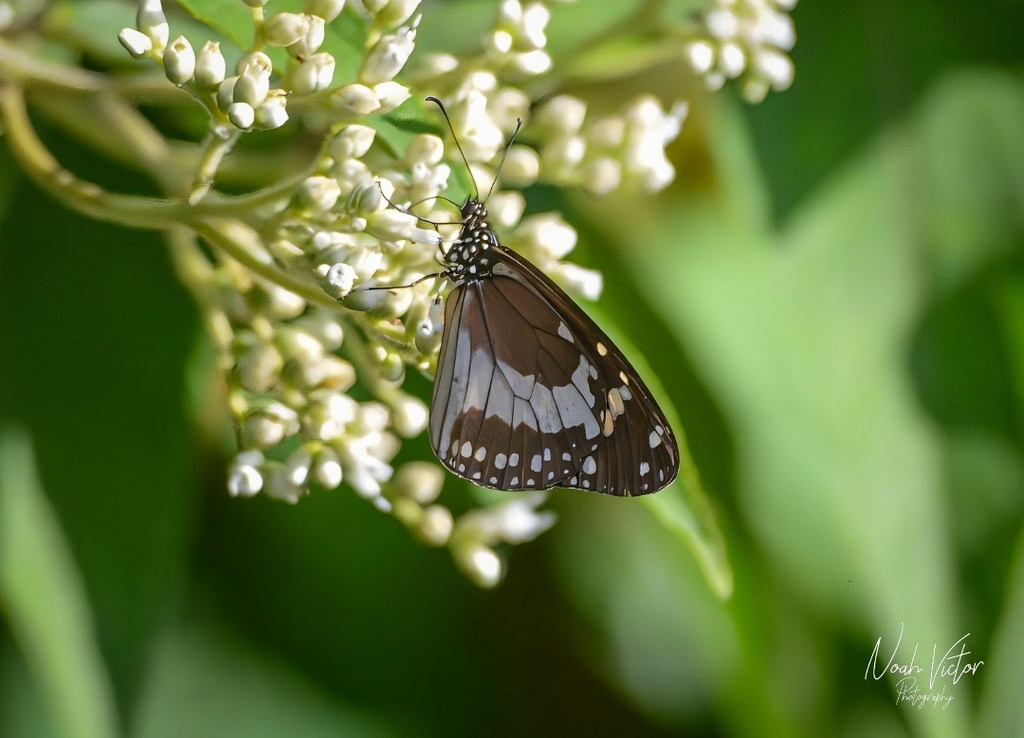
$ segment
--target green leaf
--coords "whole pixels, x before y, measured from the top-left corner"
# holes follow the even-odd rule
[[[308,738],[328,738],[332,736],[395,736],[403,734],[385,718],[339,704],[335,699],[293,669],[268,657],[205,619],[192,617],[188,625],[170,628],[156,641],[150,677],[141,698],[133,734],[141,738],[175,738],[179,736],[243,736],[257,738],[293,735]]]
[[[252,10],[244,3],[237,0],[179,0],[179,4],[197,20],[209,27],[216,30],[233,43],[238,49],[245,50],[251,47],[253,40],[253,19]]]
[[[44,698],[57,733],[70,738],[103,738],[119,735],[117,712],[109,679],[95,638],[92,615],[81,580],[68,545],[36,475],[32,445],[26,433],[10,424],[0,427],[0,602],[16,641]]]
[[[1009,577],[1007,578],[1004,604],[998,629],[992,641],[989,657],[982,668],[986,671],[984,682],[985,686],[979,702],[975,735],[1021,735],[1024,730],[1024,703],[1020,698],[1019,684],[1024,683],[1024,534],[1018,540]]]

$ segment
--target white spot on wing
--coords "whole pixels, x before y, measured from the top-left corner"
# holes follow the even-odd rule
[[[598,354],[603,357],[607,355],[608,351],[606,346],[601,342],[597,342],[596,347]]]
[[[563,427],[556,402],[551,390],[541,384],[536,384],[533,389],[533,393],[530,399],[530,404],[535,414],[537,427],[542,433],[559,433]]]
[[[562,321],[560,321],[557,331],[558,335],[567,341],[573,344],[574,340],[572,334],[567,325]]]
[[[661,442],[661,437],[656,431],[652,431],[649,437],[649,445],[652,449],[657,447]]]
[[[509,458],[509,465],[514,467],[519,465],[520,459],[520,454],[517,452],[513,452]]]
[[[472,447],[469,441],[465,441],[461,448],[461,455],[468,458],[472,455]]]
[[[597,468],[596,462],[593,456],[588,456],[584,461],[581,469],[584,474],[592,475],[596,472]]]
[[[613,388],[608,391],[608,404],[613,420],[624,413],[624,403],[619,389]]]
[[[645,475],[649,473],[650,469],[650,464],[647,462],[641,462],[639,469],[641,475]]]
[[[504,469],[506,464],[507,458],[504,453],[498,453],[494,459],[494,467],[500,470]]]
[[[532,471],[536,472],[540,472],[542,467],[542,460],[541,455],[537,454],[531,458],[530,467]]]
[[[482,462],[486,458],[487,452],[485,447],[481,446],[476,451],[474,457],[478,462]]]

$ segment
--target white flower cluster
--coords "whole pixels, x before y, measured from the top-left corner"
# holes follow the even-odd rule
[[[742,95],[748,102],[757,103],[764,99],[769,90],[783,91],[793,83],[794,66],[787,53],[793,48],[796,38],[793,23],[788,13],[796,6],[796,0],[715,0],[713,8],[702,16],[705,34],[687,45],[686,52],[692,68],[704,78],[710,89],[718,89],[729,79],[740,79]]]
[[[534,122],[538,135],[542,136],[541,157],[545,177],[558,183],[584,187],[594,194],[604,195],[620,187],[627,187],[649,192],[661,190],[673,180],[675,171],[665,154],[665,147],[677,137],[688,110],[687,103],[677,102],[667,114],[655,98],[648,96],[637,98],[620,116],[603,116],[589,121],[584,101],[565,95],[552,98],[542,106]]]
[[[257,44],[242,55],[231,77],[216,42],[207,42],[197,55],[183,36],[169,43],[169,27],[158,0],[141,0],[136,28],[122,30],[120,40],[133,55],[161,63],[169,80],[192,94],[210,113],[212,131],[275,129],[288,119],[288,104],[297,97],[315,95],[318,105],[307,123],[325,129],[324,143],[311,171],[287,197],[263,198],[261,208],[247,215],[249,267],[237,258],[197,254],[187,273],[203,304],[225,376],[241,449],[230,468],[228,487],[233,496],[265,495],[295,503],[315,484],[332,490],[344,482],[383,511],[390,512],[427,544],[449,547],[458,565],[486,587],[500,580],[503,568],[496,545],[530,540],[554,523],[552,513],[538,512],[544,492],[456,517],[437,501],[445,476],[439,465],[418,462],[392,467],[401,440],[422,434],[428,421],[425,403],[403,390],[406,365],[432,375],[443,330],[443,305],[437,297],[438,247],[459,232],[450,202],[438,197],[446,190],[457,150],[428,133],[384,140],[365,117],[389,113],[415,94],[442,99],[474,182],[470,192],[486,198],[491,222],[507,243],[571,289],[595,300],[601,291],[601,274],[562,262],[576,244],[576,231],[555,213],[524,216],[525,200],[517,190],[539,180],[581,186],[601,195],[623,187],[656,192],[675,177],[664,149],[678,134],[688,108],[680,102],[666,112],[656,99],[643,95],[616,113],[591,116],[584,101],[562,94],[543,103],[530,121],[531,98],[520,85],[552,70],[545,32],[554,2],[501,0],[494,25],[475,56],[426,55],[406,71],[417,42],[419,0],[351,0],[348,11],[366,22],[367,43],[352,78],[335,83],[335,58],[320,50],[328,24],[344,10],[344,0],[307,0],[303,11],[264,15],[264,0],[243,0],[252,8]],[[264,47],[285,48],[288,67],[276,71]],[[521,122],[525,122],[520,142],[507,146]]]

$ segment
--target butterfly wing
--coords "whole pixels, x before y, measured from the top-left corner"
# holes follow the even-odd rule
[[[593,490],[620,496],[654,492],[671,482],[678,472],[679,454],[670,426],[633,367],[606,335],[553,281],[516,253],[501,247],[490,277],[457,284],[448,296],[445,325],[431,405],[430,440],[436,455],[451,471],[480,485],[506,490],[544,489],[556,486]]]

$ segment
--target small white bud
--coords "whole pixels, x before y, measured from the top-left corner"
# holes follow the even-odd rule
[[[600,196],[608,194],[614,190],[621,184],[622,176],[622,168],[620,162],[609,157],[601,157],[585,162],[583,170],[583,184],[589,192]]]
[[[421,0],[390,0],[375,13],[375,24],[381,28],[392,28],[406,22],[412,15],[420,4]]]
[[[255,110],[255,125],[264,130],[272,130],[280,127],[286,123],[289,118],[287,110],[287,95],[282,89],[271,90],[264,102]]]
[[[326,23],[330,23],[340,15],[344,8],[345,4],[345,0],[306,0],[305,5],[305,10],[311,15],[317,16],[324,19]]]
[[[234,101],[233,99],[234,91],[234,86],[238,78],[237,75],[225,79],[218,85],[216,97],[217,106],[222,111],[226,113]]]
[[[310,24],[310,16],[302,13],[280,12],[274,14],[267,18],[264,27],[264,36],[269,45],[279,47],[287,47],[297,42],[309,32]]]
[[[243,130],[247,130],[251,128],[255,121],[255,111],[252,106],[247,103],[241,102],[236,102],[231,104],[226,112],[231,123],[236,127]]]
[[[367,226],[366,231],[372,235],[384,241],[395,241],[411,239],[418,220],[416,216],[394,209],[384,209],[371,214],[367,219]]]
[[[418,526],[417,531],[422,540],[429,545],[438,546],[446,545],[450,538],[454,525],[452,514],[448,509],[440,505],[433,505],[424,509]]]
[[[407,163],[414,164],[420,162],[430,165],[436,165],[442,161],[444,154],[444,143],[440,137],[430,134],[420,134],[411,140],[407,146],[404,159]]]
[[[734,78],[743,72],[746,66],[746,55],[743,49],[738,43],[728,42],[721,46],[719,54],[719,67],[724,74],[730,78]]]
[[[755,63],[758,73],[770,84],[772,88],[779,91],[787,89],[792,83],[794,75],[794,66],[792,60],[785,54],[768,49],[762,49],[755,55]]]
[[[300,64],[293,74],[291,80],[291,90],[298,94],[311,94],[329,88],[333,81],[336,64],[335,59],[332,55],[326,52],[320,52],[311,56]]]
[[[535,150],[527,146],[521,145],[514,145],[509,149],[504,163],[501,170],[502,181],[513,188],[524,188],[533,184],[540,175],[540,161],[539,156]]]
[[[503,565],[499,556],[491,549],[481,544],[475,544],[465,548],[461,547],[454,552],[457,556],[457,560],[461,567],[477,585],[487,588],[495,587],[500,581],[503,574]]]
[[[545,51],[539,49],[515,55],[513,61],[513,65],[525,74],[532,75],[539,75],[548,71],[552,65],[552,61],[550,55]]]
[[[180,86],[191,80],[195,71],[196,57],[190,42],[183,36],[179,35],[173,42],[164,49],[163,60],[166,76],[174,84]]]
[[[379,103],[378,113],[384,114],[393,110],[401,105],[412,96],[407,87],[397,82],[390,81],[378,84],[373,87],[373,92],[377,96]]]
[[[714,49],[710,44],[703,40],[699,40],[690,43],[686,46],[685,51],[688,60],[692,69],[699,75],[703,75],[710,71],[714,63],[715,56]]]
[[[197,56],[195,74],[195,82],[198,87],[209,89],[217,87],[224,81],[226,72],[226,61],[220,50],[218,42],[207,41],[200,50]]]
[[[300,447],[290,454],[285,463],[284,469],[287,476],[288,481],[297,486],[305,485],[308,481],[313,460],[311,454],[306,448]]]
[[[353,267],[346,263],[337,263],[326,267],[321,278],[324,291],[335,299],[341,299],[347,296],[352,290],[357,275]]]
[[[267,344],[259,343],[251,347],[238,359],[236,366],[239,382],[244,388],[257,393],[265,392],[277,382],[285,361],[275,346]]]
[[[372,89],[361,84],[353,83],[340,88],[331,94],[331,106],[340,114],[347,117],[361,117],[377,111],[381,106],[379,99]]]
[[[525,211],[526,203],[525,199],[520,192],[510,190],[493,194],[488,202],[488,209],[492,223],[500,228],[509,229],[517,224]]]
[[[412,25],[400,28],[396,33],[382,36],[366,56],[359,74],[359,80],[368,85],[374,85],[392,80],[397,73],[404,67],[415,45],[417,19]]]
[[[567,95],[558,95],[547,102],[538,113],[536,120],[537,124],[549,130],[568,135],[576,134],[581,128],[586,116],[586,104],[578,98]]]
[[[341,194],[341,187],[336,179],[319,175],[305,178],[296,191],[296,202],[323,212],[329,211],[336,205]]]
[[[136,28],[150,38],[156,51],[162,53],[169,39],[169,26],[161,4],[160,0],[140,0],[136,18]]]
[[[516,232],[517,240],[521,238],[529,241],[534,248],[554,260],[560,260],[570,252],[577,244],[577,232],[556,213],[546,213],[532,216],[522,222]]]
[[[375,140],[376,131],[373,127],[357,124],[350,124],[343,129],[329,142],[327,150],[330,156],[337,161],[349,159],[359,159],[367,153]]]
[[[426,428],[428,413],[426,405],[418,398],[410,396],[404,396],[396,403],[392,420],[395,431],[404,438],[413,438]]]
[[[324,42],[326,32],[324,19],[318,16],[307,16],[309,23],[306,33],[300,37],[297,41],[287,47],[289,54],[295,58],[305,58],[317,52]]]
[[[705,17],[705,24],[710,34],[715,37],[722,40],[733,38],[739,33],[739,19],[734,11],[725,9],[709,12]]]
[[[145,34],[133,28],[123,28],[118,35],[118,40],[127,51],[135,58],[143,58],[153,47],[153,42],[151,38]]]
[[[305,486],[294,483],[291,478],[291,470],[285,465],[273,464],[264,492],[268,496],[292,504],[297,503],[300,498],[308,494],[308,490]]]
[[[766,97],[770,89],[769,83],[764,79],[757,77],[744,79],[741,90],[741,93],[746,101],[751,104],[757,104],[763,101]]]
[[[234,497],[250,497],[255,495],[263,488],[264,480],[258,469],[248,466],[233,469],[229,475],[228,480],[228,490],[230,495]]]
[[[400,467],[395,475],[394,484],[400,490],[402,494],[411,498],[421,505],[427,505],[434,502],[438,497],[443,487],[445,479],[445,472],[438,464],[424,461],[411,461]]]
[[[577,292],[592,301],[598,300],[603,289],[603,278],[600,272],[584,268],[574,264],[566,263],[558,266],[558,271],[569,288]]]
[[[325,355],[324,345],[313,335],[307,331],[299,328],[288,326],[277,331],[276,340],[281,352],[290,359],[302,363],[318,361]]]
[[[258,413],[247,418],[241,426],[240,433],[242,443],[245,447],[264,449],[275,445],[285,438],[287,434],[287,423],[280,418],[263,413]]]
[[[244,65],[234,86],[233,93],[233,101],[247,103],[254,108],[262,103],[266,98],[269,91],[272,65],[268,57],[260,52],[250,55],[249,62]]]
[[[341,484],[343,477],[343,471],[337,454],[331,447],[324,447],[317,455],[313,465],[313,476],[324,488],[330,490],[335,489]]]

